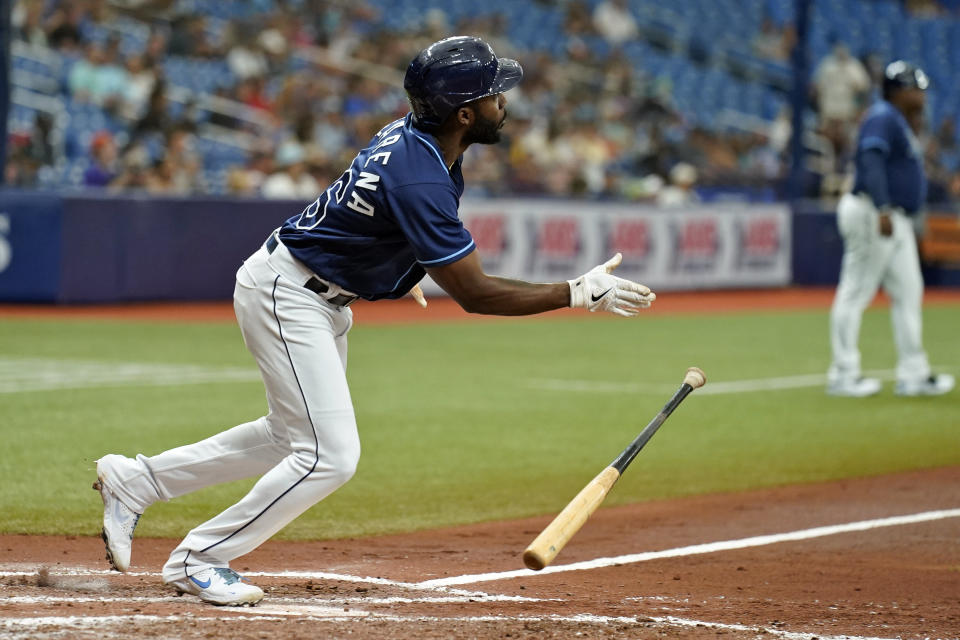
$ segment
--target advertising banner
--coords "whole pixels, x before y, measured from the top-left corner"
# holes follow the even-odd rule
[[[783,286],[791,283],[791,214],[787,205],[699,205],[667,210],[645,206],[569,201],[519,200],[463,201],[460,216],[474,237],[487,273],[536,281],[555,281],[574,278],[619,252],[624,256],[617,275],[639,281],[657,290]],[[430,295],[443,293],[429,279],[424,288]]]

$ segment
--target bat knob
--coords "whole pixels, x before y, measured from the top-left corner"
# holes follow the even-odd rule
[[[689,385],[694,389],[696,389],[704,385],[706,381],[705,373],[698,367],[690,367],[687,371],[683,382]]]
[[[529,548],[522,554],[524,563],[530,570],[538,571],[542,570],[548,563],[536,550]]]

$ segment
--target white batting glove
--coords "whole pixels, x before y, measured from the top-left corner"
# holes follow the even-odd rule
[[[635,316],[643,308],[648,308],[657,297],[647,286],[611,275],[612,271],[622,262],[622,255],[618,252],[614,257],[574,280],[568,281],[570,288],[570,306],[574,308],[585,308],[592,312],[599,310],[607,311],[626,317]]]

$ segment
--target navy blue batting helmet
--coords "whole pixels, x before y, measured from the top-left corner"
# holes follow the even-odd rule
[[[457,107],[474,100],[504,92],[518,84],[524,74],[518,61],[506,58],[498,58],[489,44],[479,38],[467,36],[456,36],[436,42],[419,53],[410,64],[405,75],[404,84],[412,109],[415,124],[426,129],[439,127]]]
[[[905,88],[914,88],[926,91],[929,85],[929,79],[923,70],[916,66],[902,60],[897,60],[889,64],[885,69],[882,88],[882,92],[885,99],[891,96],[894,91]]]

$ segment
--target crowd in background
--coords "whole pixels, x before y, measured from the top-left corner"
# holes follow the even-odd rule
[[[89,105],[126,124],[123,131],[99,131],[85,144],[89,162],[81,182],[91,188],[164,194],[198,194],[212,191],[197,140],[211,127],[244,137],[245,157],[224,169],[224,193],[309,200],[336,178],[353,156],[384,123],[407,112],[408,104],[399,82],[406,63],[426,44],[451,34],[478,34],[490,41],[498,55],[519,58],[526,74],[522,85],[508,95],[508,122],[501,145],[473,147],[464,160],[469,194],[570,196],[655,201],[668,206],[696,199],[694,186],[725,185],[773,189],[780,196],[789,165],[790,114],[787,108],[760,130],[709,129],[691,122],[673,103],[670,77],[651,77],[620,54],[619,46],[639,36],[636,23],[624,0],[606,0],[593,8],[580,0],[544,2],[564,13],[564,56],[529,50],[507,38],[503,16],[491,13],[452,24],[443,10],[431,9],[417,30],[383,33],[377,9],[358,0],[257,1],[265,10],[250,20],[234,20],[213,31],[201,14],[180,14],[173,0],[17,0],[13,15],[16,39],[59,51],[71,63],[64,97],[75,107]],[[875,94],[884,61],[852,56],[839,37],[833,52],[818,65],[812,77],[810,101],[818,116],[818,134],[829,144],[828,174],[837,177],[811,185],[808,196],[839,194],[857,120]],[[183,79],[164,75],[164,62],[173,56],[226,61],[230,79],[215,88],[215,95],[256,115],[245,118],[216,110],[201,119],[195,102],[173,105],[169,92]],[[50,140],[51,119],[39,112],[32,131],[12,131],[5,174],[7,184],[26,186],[36,183],[39,168],[56,163],[58,151]],[[935,196],[944,200],[960,195],[960,172],[954,120],[948,117],[928,138],[928,161]],[[96,42],[85,38],[88,25],[108,25],[120,15],[150,24],[150,35],[141,51],[123,51],[118,37]],[[755,52],[772,60],[786,61],[796,40],[792,25],[766,20],[752,45]],[[583,42],[587,37],[603,37],[612,47],[601,57]],[[911,1],[908,6],[915,11],[943,11],[943,3]],[[326,60],[303,53],[320,51]]]

